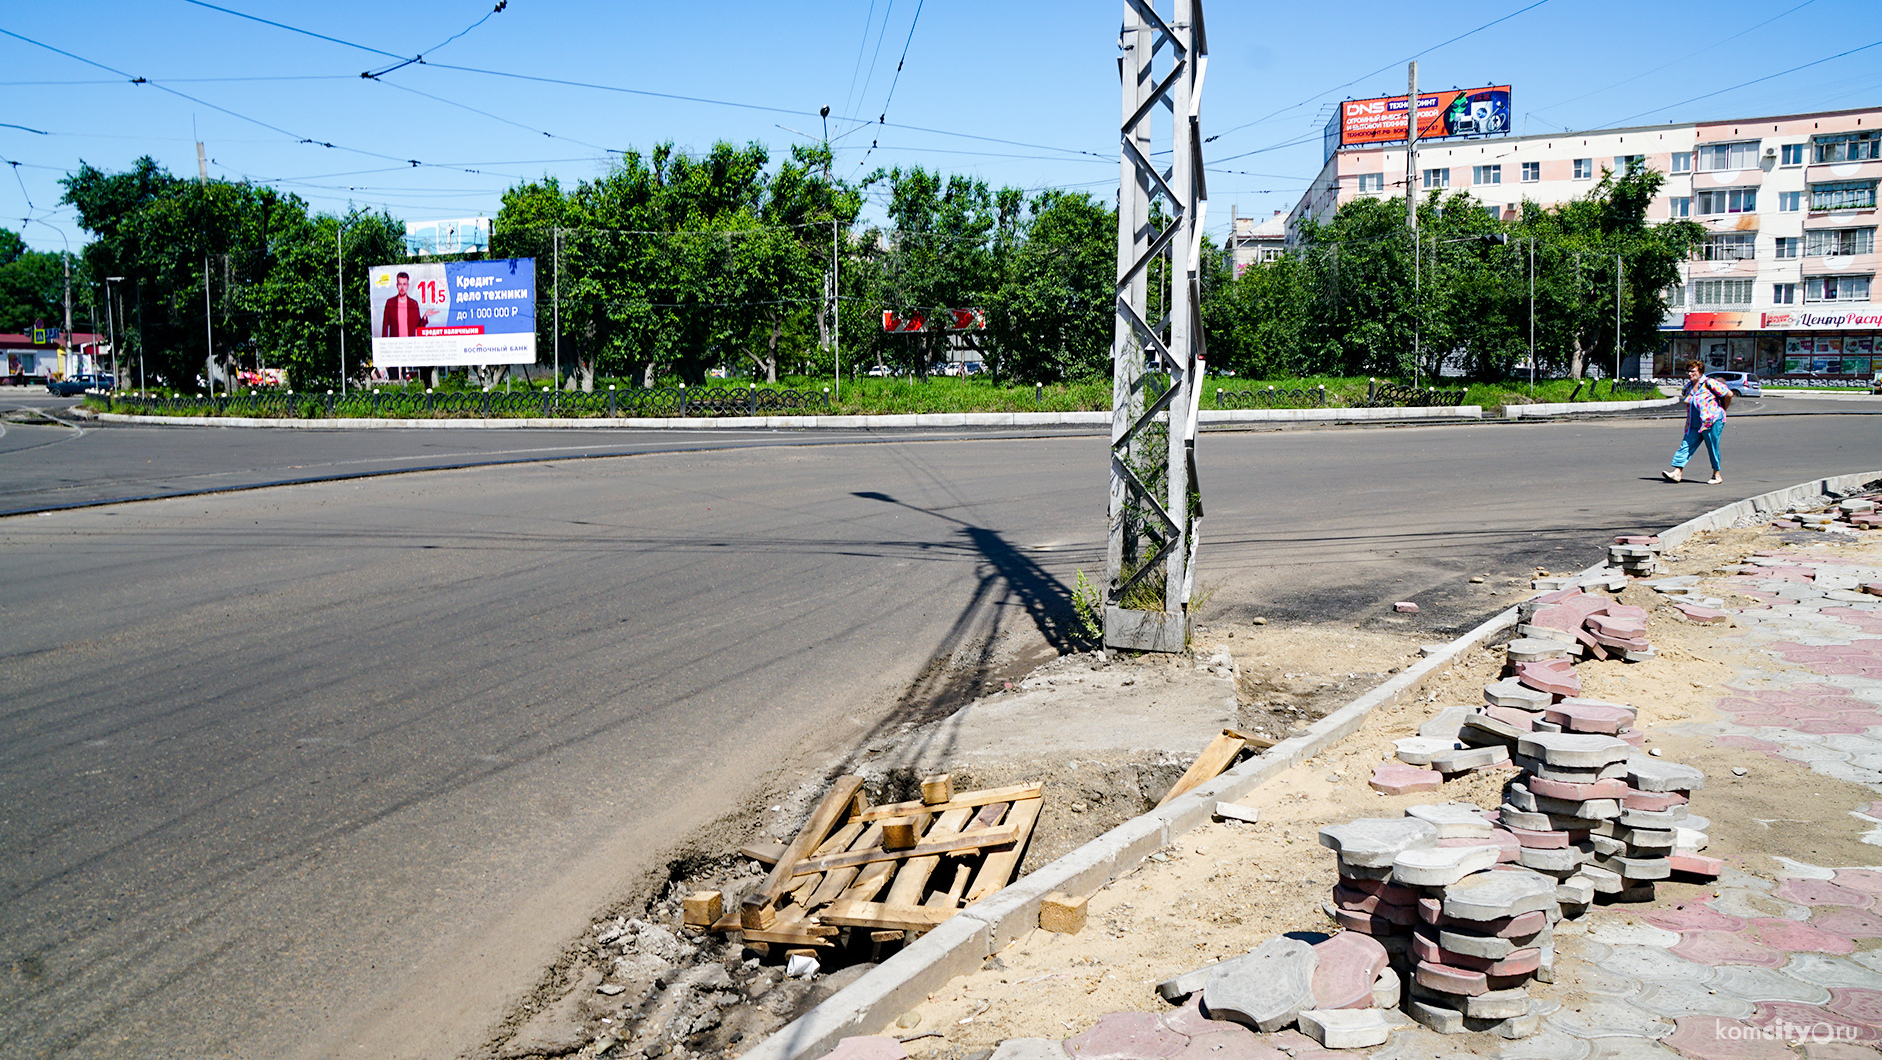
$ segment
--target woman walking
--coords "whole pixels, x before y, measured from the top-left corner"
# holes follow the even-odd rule
[[[1729,387],[1720,380],[1704,375],[1704,365],[1698,360],[1684,361],[1687,377],[1681,396],[1686,405],[1687,413],[1684,437],[1672,456],[1670,470],[1661,473],[1668,482],[1682,481],[1684,466],[1703,442],[1713,469],[1709,484],[1722,483],[1722,466],[1720,452],[1720,438],[1733,395]]]

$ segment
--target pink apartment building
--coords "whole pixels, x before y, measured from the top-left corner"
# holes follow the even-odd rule
[[[1882,292],[1872,292],[1877,262],[1878,183],[1882,183],[1882,108],[1500,138],[1421,141],[1417,151],[1418,191],[1466,190],[1496,216],[1514,220],[1524,200],[1550,205],[1587,194],[1604,170],[1644,164],[1668,175],[1650,216],[1696,220],[1709,231],[1706,241],[1685,269],[1687,281],[1671,293],[1663,347],[1634,370],[1662,378],[1674,376],[1674,361],[1694,356],[1713,368],[1828,382],[1882,376]],[[1297,239],[1302,220],[1324,216],[1360,196],[1400,198],[1405,194],[1405,146],[1400,144],[1344,147],[1332,153],[1318,177],[1286,219],[1289,240]]]

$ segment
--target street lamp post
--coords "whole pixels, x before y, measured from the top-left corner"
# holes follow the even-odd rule
[[[114,313],[111,284],[115,282],[124,282],[125,276],[104,277],[105,283],[107,327],[112,350],[112,384],[114,391],[117,386],[119,378],[119,351],[115,331],[116,319]]]
[[[342,398],[346,393],[346,362],[344,346],[345,327],[344,316],[344,272],[343,239],[344,233],[353,221],[349,219],[340,221],[336,229],[336,258],[337,280],[336,294],[338,313],[339,341],[339,370]]]

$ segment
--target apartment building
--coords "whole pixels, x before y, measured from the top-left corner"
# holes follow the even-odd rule
[[[1232,213],[1230,236],[1225,246],[1225,264],[1236,277],[1251,264],[1271,262],[1282,256],[1287,242],[1286,217],[1278,209],[1267,219],[1242,217]]]
[[[1416,160],[1416,190],[1468,190],[1492,215],[1514,220],[1524,200],[1551,205],[1587,194],[1603,171],[1645,165],[1668,175],[1650,214],[1654,219],[1689,219],[1704,225],[1708,237],[1685,268],[1685,281],[1670,293],[1664,345],[1638,371],[1663,378],[1675,375],[1674,362],[1692,356],[1712,367],[1804,380],[1872,379],[1882,371],[1882,292],[1875,292],[1878,183],[1882,183],[1882,107],[1774,117],[1538,135],[1420,142]],[[1289,239],[1297,239],[1302,221],[1323,216],[1360,196],[1403,197],[1407,156],[1401,143],[1340,148],[1331,154],[1317,179],[1286,219]]]

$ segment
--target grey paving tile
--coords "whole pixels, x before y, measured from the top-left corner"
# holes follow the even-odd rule
[[[1695,1015],[1706,1015],[1742,1019],[1752,1016],[1757,1008],[1752,1002],[1729,995],[1716,993],[1706,985],[1697,982],[1677,980],[1647,982],[1639,997],[1631,1002],[1646,1012],[1672,1020]]]
[[[1648,983],[1670,980],[1681,980],[1705,984],[1712,978],[1713,968],[1686,959],[1661,948],[1649,946],[1615,946],[1613,955],[1597,963],[1604,970]]]
[[[1845,958],[1813,953],[1795,953],[1781,970],[1786,974],[1808,983],[1831,989],[1850,987],[1882,991],[1882,973],[1864,964]]]
[[[1497,1042],[1495,1038],[1486,1039],[1497,1043],[1489,1046],[1485,1054],[1498,1060],[1585,1060],[1592,1048],[1589,1041],[1546,1026],[1540,1033],[1525,1039]]]
[[[1619,998],[1592,997],[1585,999],[1565,999],[1563,1008],[1544,1021],[1552,1028],[1575,1037],[1594,1038],[1616,1035],[1630,1035],[1658,1039],[1673,1033],[1675,1025]]]
[[[1797,979],[1779,970],[1757,966],[1730,965],[1717,968],[1708,986],[1719,993],[1752,1002],[1771,1001],[1791,1001],[1806,1004],[1821,1004],[1829,1000],[1830,994],[1824,987]]]

